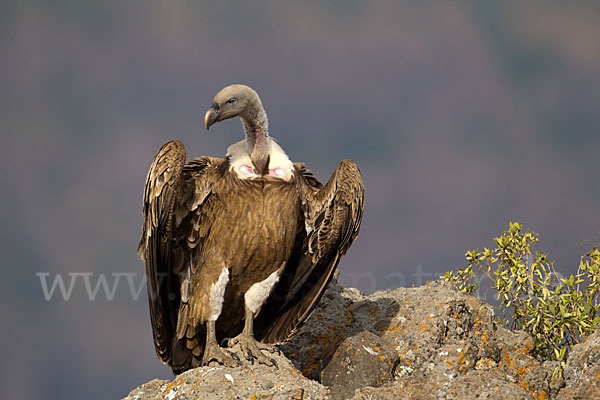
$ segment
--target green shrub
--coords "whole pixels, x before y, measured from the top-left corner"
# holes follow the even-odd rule
[[[577,273],[565,279],[559,278],[545,254],[536,251],[532,256],[532,248],[538,241],[538,235],[534,232],[522,232],[522,224],[511,222],[507,231],[501,236],[493,239],[497,248],[467,251],[465,255],[468,266],[464,269],[446,272],[442,279],[452,283],[462,292],[472,294],[478,289],[477,279],[479,271],[491,281],[491,289],[496,290],[502,317],[498,317],[495,322],[528,332],[534,339],[533,354],[541,360],[556,360],[561,363],[556,372],[562,374],[569,349],[579,342],[581,338],[593,332],[600,323],[600,252],[598,246],[594,246],[588,253],[581,257]]]

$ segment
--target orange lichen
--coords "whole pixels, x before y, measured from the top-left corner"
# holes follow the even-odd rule
[[[483,332],[480,337],[484,344],[487,344],[489,339],[488,333],[487,332]]]
[[[533,394],[534,398],[534,399],[539,400],[547,400],[548,398],[548,394],[545,392],[541,390],[540,390]]]
[[[481,359],[477,361],[475,368],[480,370],[483,369],[488,370],[495,366],[495,361],[489,358],[481,358]],[[497,367],[496,370],[497,372]]]
[[[528,391],[529,391],[529,385],[527,381],[524,381],[518,380],[517,383],[519,386]]]
[[[346,328],[347,327],[351,326],[353,322],[353,319],[354,307],[352,303],[347,307],[346,323],[345,321]]]
[[[464,355],[465,354],[464,352],[460,354],[459,359],[458,365],[455,368],[455,370],[462,373],[466,373],[469,366],[469,362]]]
[[[379,313],[380,312],[378,308],[372,307],[373,308],[369,308],[369,317],[372,319],[376,317]]]
[[[515,359],[512,355],[507,352],[505,347],[503,345],[503,349],[502,360],[508,369],[510,369],[514,370],[517,368],[517,364]]]

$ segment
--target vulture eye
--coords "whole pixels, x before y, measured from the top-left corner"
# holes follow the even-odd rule
[[[234,104],[238,101],[234,98],[232,98],[226,101],[228,102],[226,103],[230,104]]]

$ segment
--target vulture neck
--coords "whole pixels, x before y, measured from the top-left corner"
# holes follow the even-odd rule
[[[268,168],[270,147],[268,131],[268,122],[266,114],[260,103],[256,111],[242,118],[244,128],[246,136],[246,148],[255,167],[258,173],[262,175],[266,173]]]

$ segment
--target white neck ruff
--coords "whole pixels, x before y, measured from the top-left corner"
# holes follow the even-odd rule
[[[251,160],[246,139],[230,145],[226,155],[230,162],[230,170],[234,171],[240,179],[250,179],[262,177],[257,172]],[[294,167],[288,156],[273,138],[268,137],[269,155],[268,176],[281,179],[289,182],[292,178]]]

